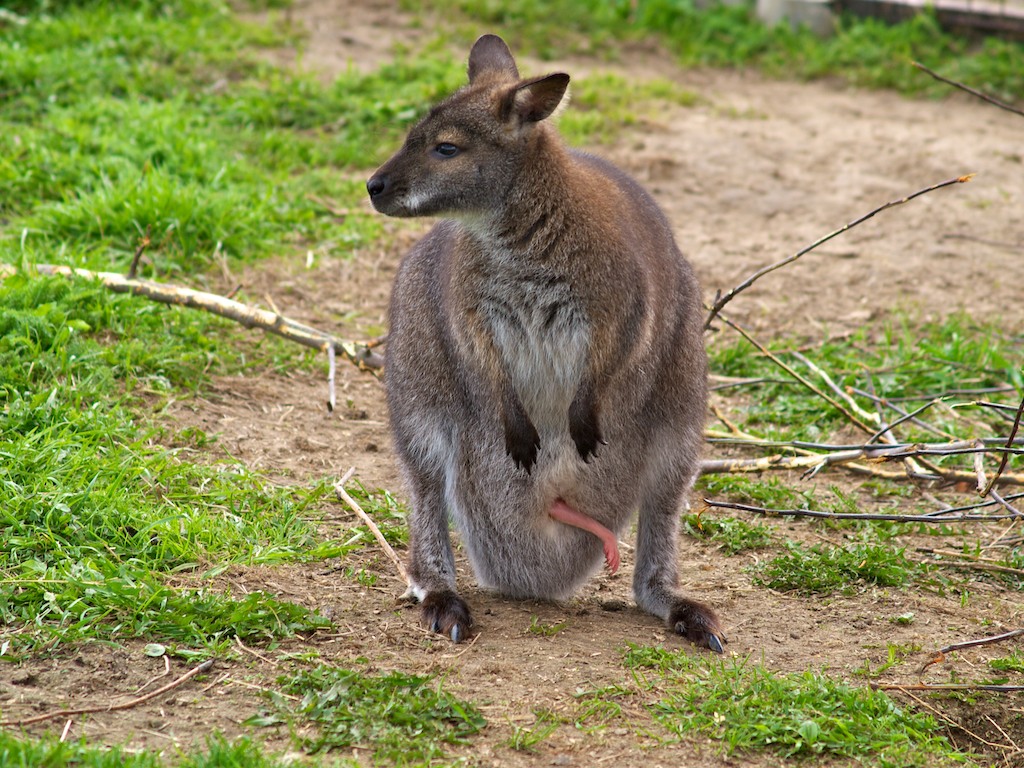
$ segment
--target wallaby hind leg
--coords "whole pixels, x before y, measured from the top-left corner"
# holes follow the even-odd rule
[[[664,620],[669,629],[697,644],[722,654],[725,638],[719,619],[713,610],[700,602],[684,597],[678,593],[677,545],[680,493],[660,488],[649,491],[641,507],[639,516],[634,577],[634,596],[639,606]]]
[[[410,523],[410,552],[409,561],[410,593],[420,601],[422,621],[430,630],[448,636],[455,643],[468,639],[473,622],[468,606],[456,591],[456,573],[448,523],[446,500],[442,482],[414,479],[410,484],[412,491],[412,509]]]

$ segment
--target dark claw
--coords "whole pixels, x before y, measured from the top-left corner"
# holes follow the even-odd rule
[[[717,653],[724,653],[724,645],[727,641],[720,625],[720,621],[714,611],[699,602],[678,597],[670,612],[667,623],[673,631],[688,638],[692,642],[699,646],[706,647]]]
[[[447,591],[428,593],[424,599],[421,608],[424,625],[430,628],[432,632],[448,636],[453,642],[458,643],[463,641],[469,637],[473,622],[468,606],[455,592]]]

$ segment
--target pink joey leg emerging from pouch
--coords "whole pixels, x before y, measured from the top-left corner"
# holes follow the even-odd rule
[[[614,533],[606,527],[592,518],[570,507],[561,499],[556,499],[549,513],[552,518],[562,523],[582,529],[591,533],[598,537],[602,542],[607,565],[611,573],[615,573],[618,569],[620,564],[620,557],[617,545],[617,539]]]

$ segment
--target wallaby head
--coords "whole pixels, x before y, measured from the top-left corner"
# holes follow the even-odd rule
[[[498,209],[529,157],[531,145],[546,128],[540,123],[555,111],[565,95],[570,76],[560,73],[521,81],[513,56],[501,38],[486,34],[475,43],[469,58],[469,83],[433,109],[410,132],[402,148],[372,176],[366,185],[373,205],[379,212],[400,217],[439,215],[465,219]]]

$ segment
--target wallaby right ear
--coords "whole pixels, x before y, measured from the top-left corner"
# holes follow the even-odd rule
[[[555,73],[549,75],[528,80],[521,83],[512,90],[504,108],[509,113],[516,114],[522,122],[538,122],[548,117],[555,111],[565,95],[570,79],[569,75],[564,73]]]
[[[492,34],[485,34],[478,39],[473,46],[469,55],[468,70],[469,83],[473,83],[478,77],[485,73],[503,74],[512,79],[519,80],[519,73],[510,49],[500,37]]]

